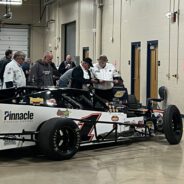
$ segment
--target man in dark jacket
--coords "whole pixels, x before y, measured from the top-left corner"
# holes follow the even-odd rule
[[[0,77],[2,84],[3,82],[3,76],[6,64],[7,65],[12,59],[12,57],[13,51],[9,49],[5,51],[5,55],[0,61]]]
[[[91,83],[91,74],[89,70],[93,65],[92,64],[92,60],[89,58],[85,58],[81,63],[80,65],[74,68],[72,72],[71,87],[74,88],[83,89],[87,89],[88,85],[92,84]]]
[[[52,61],[53,56],[51,52],[48,51],[44,53],[44,55],[43,59],[37,60],[31,69],[29,81],[30,83],[30,85],[41,87],[44,87],[53,86],[53,72],[52,68],[50,64],[51,59]]]
[[[68,70],[75,67],[76,66],[74,62],[73,60],[72,62],[72,58],[71,55],[67,55],[66,58],[66,60],[62,62],[61,63],[58,70],[60,74],[61,75],[62,75]]]

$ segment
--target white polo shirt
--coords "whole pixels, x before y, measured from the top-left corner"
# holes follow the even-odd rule
[[[20,65],[14,60],[11,61],[11,62],[6,65],[4,73],[4,81],[3,86],[4,90],[6,87],[5,83],[7,82],[11,82],[11,81],[13,82],[13,86],[15,87],[19,87],[26,86],[26,80],[25,75]]]
[[[106,66],[104,68],[100,67],[101,66],[97,63],[95,64],[94,64],[92,69],[92,73],[94,77],[95,78],[100,80],[104,80],[105,82],[101,84],[94,84],[94,88],[103,90],[112,89],[114,85],[113,81],[113,77],[115,77],[119,75],[114,65],[110,63],[106,63]]]

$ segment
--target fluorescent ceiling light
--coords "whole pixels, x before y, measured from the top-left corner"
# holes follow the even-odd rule
[[[0,0],[0,4],[4,4],[7,5],[5,4],[12,5],[22,5],[22,0]]]

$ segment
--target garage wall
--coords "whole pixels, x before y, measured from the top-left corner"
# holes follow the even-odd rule
[[[67,0],[69,1],[61,0],[63,1],[58,0],[57,2],[49,6],[49,10],[47,10],[47,19],[53,19],[56,21],[49,25],[49,29],[45,30],[46,34],[46,43],[45,47],[53,51],[56,60],[62,61],[64,58],[64,26],[62,25],[72,22],[76,21],[76,56],[80,57],[81,60],[82,56],[82,48],[85,47],[89,47],[89,54],[93,59],[94,53],[94,36],[93,27],[95,23],[94,16],[94,1],[92,0],[78,0],[80,1],[72,0]]]
[[[141,42],[141,100],[145,105],[146,101],[146,91],[147,85],[146,80],[147,72],[146,74],[147,64],[147,41],[158,40],[158,60],[160,61],[160,65],[158,68],[158,87],[165,85],[168,89],[168,104],[177,104],[184,114],[184,106],[182,100],[182,92],[184,89],[183,83],[184,77],[184,38],[184,2],[179,0],[156,0],[152,1],[144,0],[103,0],[102,27],[102,53],[107,55],[110,62],[114,63],[121,74],[129,91],[130,91],[131,82],[131,65],[127,64],[130,59],[131,61],[131,42]],[[88,0],[72,0],[68,1],[62,0],[58,0],[57,2],[59,6],[55,5],[57,10],[51,10],[58,13],[56,15],[55,45],[59,47],[56,50],[56,57],[62,58],[62,49],[63,45],[62,38],[62,32],[61,25],[75,20],[77,24],[77,40],[76,51],[81,58],[82,56],[82,47],[90,46],[90,56],[95,60],[97,56],[95,51],[96,37],[95,27],[96,23],[96,18],[95,14],[97,10],[96,1]],[[175,22],[177,23],[171,23],[170,19],[166,16],[168,12],[177,11],[178,5],[180,9],[180,19]],[[47,38],[52,42],[53,38]],[[173,76],[177,74],[179,78]],[[59,44],[57,40],[61,41]],[[49,42],[47,41],[47,47]]]
[[[130,66],[127,61],[131,60],[131,42],[141,42],[141,102],[146,103],[146,87],[147,51],[147,41],[158,40],[158,60],[160,61],[160,65],[158,68],[158,87],[165,85],[168,89],[168,104],[177,104],[184,114],[184,106],[182,100],[182,92],[184,89],[183,83],[184,77],[184,51],[183,53],[184,45],[184,2],[177,0],[162,0],[164,1],[156,0],[152,1],[142,0],[137,1],[135,0],[104,0],[103,15],[103,53],[107,54],[111,62],[117,65],[118,70],[120,68],[121,73],[126,85],[130,91],[131,64]],[[176,12],[179,6],[180,11],[179,20],[177,19],[175,23],[171,23],[171,21],[168,17],[168,12]],[[178,74],[178,78],[172,77]],[[113,8],[116,11],[113,13]]]
[[[184,69],[183,67],[184,55],[182,51],[184,49],[183,38],[183,34],[184,8],[184,2],[171,0],[172,1],[165,0],[161,1],[157,0],[153,1],[139,0],[140,1],[131,0],[123,1],[122,7],[123,5],[122,27],[123,31],[122,42],[123,46],[122,53],[123,57],[121,70],[127,84],[130,89],[130,66],[127,61],[131,59],[130,47],[131,42],[140,41],[141,43],[141,101],[146,102],[146,84],[147,50],[147,41],[154,40],[158,40],[158,60],[160,61],[160,65],[158,68],[158,87],[165,85],[168,89],[168,104],[177,104],[180,108],[183,114],[184,112],[184,106],[182,100],[182,92],[184,89],[183,83],[184,77]],[[177,11],[178,5],[180,9],[180,19],[175,22],[176,23],[171,23],[170,19],[166,16],[168,12],[173,11]],[[179,79],[172,77],[177,74]]]
[[[169,23],[169,19],[165,15],[169,10],[169,5],[167,0],[159,1],[160,0],[150,1],[141,0],[139,1],[133,1],[127,0],[129,1],[123,1],[122,7],[123,5],[122,26],[123,31],[122,40],[123,48],[122,52],[123,56],[122,66],[122,74],[126,73],[125,78],[125,82],[126,80],[130,90],[130,75],[131,67],[128,63],[128,60],[131,60],[131,42],[135,42],[140,41],[141,43],[141,99],[145,104],[146,98],[146,78],[147,72],[146,74],[147,64],[147,41],[158,40],[158,59],[161,63],[160,67],[158,67],[158,74],[159,82],[158,86],[167,85],[167,80],[166,75],[168,68],[168,53]]]
[[[184,115],[184,109],[182,93],[184,89],[184,30],[184,2],[180,0],[156,0],[152,1],[144,0],[103,0],[102,27],[102,53],[107,55],[110,62],[114,63],[121,74],[129,91],[130,91],[130,73],[131,67],[128,63],[131,58],[131,42],[141,42],[141,100],[145,105],[146,101],[146,78],[147,56],[147,41],[158,40],[158,59],[160,62],[160,66],[158,67],[159,77],[158,87],[163,85],[168,88],[168,104],[174,104],[178,105]],[[63,24],[76,21],[76,55],[82,57],[82,47],[89,47],[89,54],[93,59],[95,61],[97,57],[96,42],[96,14],[97,11],[96,0],[57,0],[46,8],[43,19],[46,18],[46,24],[39,24],[40,13],[39,6],[39,1],[35,0],[25,0],[24,10],[20,12],[20,8],[13,8],[12,11],[15,16],[7,23],[15,22],[13,23],[31,24],[31,56],[33,59],[37,59],[41,57],[44,50],[50,50],[54,53],[55,61],[59,62],[64,59],[63,56],[64,41],[63,32],[64,34]],[[179,21],[177,21],[173,24],[167,16],[170,11],[177,11],[178,5],[180,10]],[[3,12],[4,8],[0,7],[0,12]],[[179,77],[172,77],[176,75]]]

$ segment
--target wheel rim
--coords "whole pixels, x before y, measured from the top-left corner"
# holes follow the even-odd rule
[[[72,129],[68,127],[62,127],[64,128],[56,129],[53,137],[53,139],[54,147],[55,151],[62,153],[69,153],[73,151],[75,149],[76,145],[75,134],[73,130],[74,129]]]

